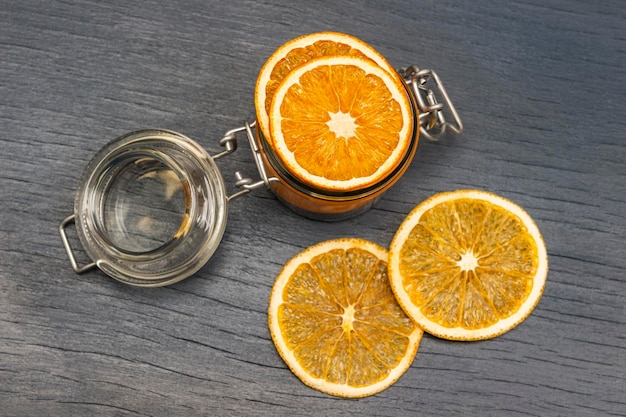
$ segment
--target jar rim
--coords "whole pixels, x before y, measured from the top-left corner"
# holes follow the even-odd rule
[[[211,257],[219,245],[224,234],[227,217],[228,198],[222,176],[213,158],[200,146],[191,139],[177,132],[163,129],[145,129],[128,133],[110,142],[97,152],[83,171],[74,203],[77,234],[85,251],[101,270],[111,277],[128,284],[140,286],[156,286],[167,285],[181,280],[198,271]],[[156,173],[167,173],[176,188],[178,197],[183,200],[174,212],[171,234],[166,234],[164,242],[158,242],[154,247],[138,245],[138,250],[126,245],[123,239],[113,239],[109,232],[107,219],[112,218],[111,222],[124,223],[118,217],[125,213],[121,210],[106,211],[108,195],[128,166],[138,165],[147,161],[152,164],[149,169],[162,169]],[[138,214],[146,208],[137,206]],[[141,201],[140,195],[130,201]],[[147,171],[145,176],[154,174]]]

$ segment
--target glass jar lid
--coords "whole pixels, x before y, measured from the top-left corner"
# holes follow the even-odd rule
[[[226,226],[228,198],[222,176],[212,157],[194,141],[179,133],[160,129],[149,129],[129,133],[112,141],[98,152],[84,170],[74,204],[74,219],[78,236],[86,253],[103,272],[120,281],[139,286],[160,286],[179,281],[193,274],[205,264],[216,250],[222,238]]]

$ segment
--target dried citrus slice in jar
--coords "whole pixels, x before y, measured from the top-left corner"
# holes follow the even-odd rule
[[[266,61],[258,76],[255,91],[255,104],[258,124],[261,131],[271,144],[271,139],[269,123],[269,114],[271,103],[275,90],[287,74],[297,67],[315,58],[326,56],[357,56],[371,60],[391,73],[395,72],[385,58],[372,47],[358,38],[346,34],[335,32],[317,32],[296,38],[280,46]]]
[[[399,306],[390,288],[387,272],[387,250],[363,239],[347,238],[327,241],[310,247],[288,261],[278,276],[271,292],[268,315],[271,336],[280,355],[292,371],[307,385],[328,394],[346,397],[362,397],[380,392],[395,382],[411,365],[423,333]]]
[[[413,113],[406,90],[399,77],[389,73],[371,61],[361,58],[345,56],[315,58],[291,71],[283,80],[275,92],[270,112],[270,130],[273,141],[273,148],[285,167],[302,182],[317,189],[336,191],[353,191],[362,189],[379,182],[390,174],[400,163],[405,156],[413,136]]]
[[[479,340],[495,337],[517,326],[531,313],[542,295],[548,271],[547,253],[543,239],[534,221],[521,207],[499,196],[484,191],[460,190],[437,194],[421,203],[407,216],[394,236],[390,248],[389,273],[392,288],[404,310],[428,333],[442,338],[456,340]]]

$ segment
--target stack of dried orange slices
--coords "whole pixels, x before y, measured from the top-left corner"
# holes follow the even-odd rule
[[[360,190],[378,182],[390,175],[406,155],[414,135],[414,115],[403,80],[377,51],[359,39],[341,33],[321,32],[297,38],[279,47],[261,69],[255,89],[255,104],[259,129],[273,151],[290,173],[303,184],[316,189],[335,192]]]
[[[515,327],[529,315],[542,295],[548,269],[546,248],[535,222],[521,207],[501,197],[482,191],[463,190],[438,194],[421,203],[406,217],[392,240],[389,252],[375,243],[356,238],[330,240],[307,248],[287,262],[277,277],[270,296],[268,319],[271,336],[279,353],[291,370],[306,384],[328,394],[346,397],[363,397],[385,390],[406,372],[415,357],[423,332],[451,340],[479,340],[495,337]],[[400,80],[378,52],[357,39],[338,33],[321,33],[299,38],[280,47],[263,68],[257,84],[256,101],[259,129],[283,161],[303,182],[332,191],[364,186],[382,176],[411,138],[404,128],[413,117]]]

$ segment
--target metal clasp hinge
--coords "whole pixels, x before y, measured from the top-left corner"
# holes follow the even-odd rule
[[[251,123],[245,122],[245,126],[229,130],[220,141],[220,145],[226,149],[220,153],[213,156],[213,159],[218,159],[230,154],[237,149],[237,134],[245,132],[249,142],[261,179],[256,181],[251,178],[246,176],[240,171],[235,171],[235,184],[239,191],[228,197],[228,202],[250,192],[251,191],[264,186],[269,189],[271,182],[280,181],[275,177],[268,177],[267,173],[264,166],[260,150],[256,141],[252,128],[256,125],[256,121]]]
[[[463,125],[458,114],[437,74],[434,71],[426,69],[419,69],[415,64],[407,68],[402,68],[398,71],[405,81],[411,88],[413,94],[416,98],[420,113],[419,116],[419,121],[421,128],[421,133],[428,141],[438,141],[444,134],[448,130],[455,134],[460,134],[463,130]],[[452,117],[452,122],[445,119],[444,110],[450,113]],[[443,101],[439,101],[436,94],[431,85],[438,90],[439,94]]]

